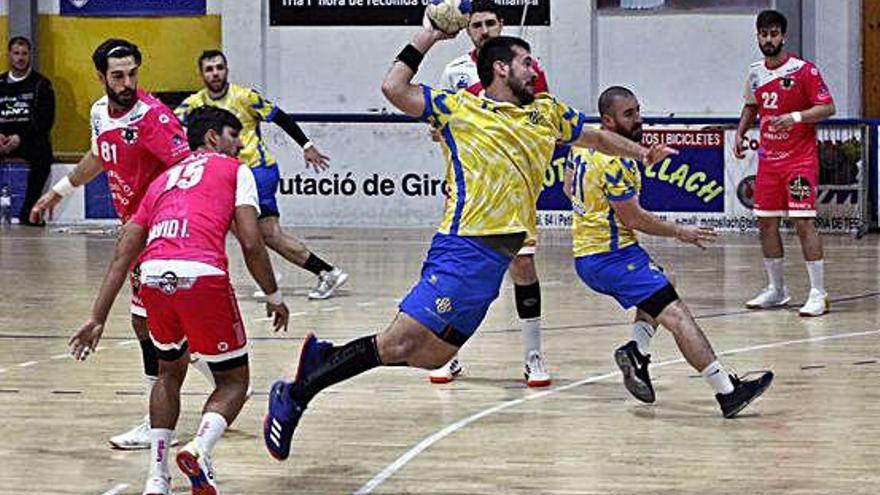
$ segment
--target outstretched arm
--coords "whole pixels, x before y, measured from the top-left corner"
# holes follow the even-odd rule
[[[657,143],[648,148],[612,132],[600,129],[585,128],[581,133],[580,137],[571,145],[588,148],[594,148],[605,154],[637,160],[642,162],[645,166],[649,166],[667,157],[679,153],[674,149]]]
[[[145,245],[147,237],[147,229],[137,224],[128,221],[120,230],[116,246],[114,258],[108,268],[100,290],[94,302],[91,317],[79,330],[72,335],[68,342],[71,354],[76,360],[83,360],[96,349],[102,335],[105,323],[113,303],[127,277],[130,267]]]
[[[702,227],[691,225],[679,225],[665,221],[645,210],[639,205],[638,194],[625,200],[619,201],[609,201],[615,213],[627,227],[651,235],[675,238],[682,242],[693,244],[703,249],[716,239],[717,235],[711,227]]]
[[[307,166],[310,166],[317,172],[323,171],[329,167],[329,161],[330,157],[320,152],[316,146],[312,143],[298,124],[290,115],[277,107],[271,121],[276,124],[302,148],[303,152],[303,156]]]

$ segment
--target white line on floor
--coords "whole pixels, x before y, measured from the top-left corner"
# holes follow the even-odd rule
[[[590,377],[565,385],[517,399],[501,403],[453,423],[430,435],[399,457],[356,491],[353,495],[364,495],[369,494],[429,447],[443,439],[479,420],[496,413],[529,401],[538,400],[573,388],[607,379],[619,375],[620,371],[616,371]],[[784,341],[729,350],[718,353],[722,355],[730,355],[805,343],[811,343],[879,334],[880,330],[873,330]],[[659,367],[683,363],[683,358],[656,363],[652,367]]]
[[[117,495],[121,493],[127,489],[130,485],[126,484],[117,484],[112,488],[103,493],[102,495]]]
[[[330,306],[332,307],[322,308],[319,310],[322,312],[332,312],[337,311],[342,308],[340,307],[342,306]]]
[[[64,359],[70,357],[70,354],[68,353],[64,353],[62,354],[58,354],[54,355],[49,358],[51,360],[57,360]]]
[[[24,362],[17,365],[19,367],[23,368],[32,366],[38,363],[38,361],[27,361],[29,362]]]

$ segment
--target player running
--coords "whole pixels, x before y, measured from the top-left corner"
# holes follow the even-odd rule
[[[615,358],[622,372],[626,388],[640,401],[654,403],[655,395],[648,371],[650,342],[658,325],[662,325],[672,333],[680,350],[689,364],[700,372],[715,392],[724,417],[732,418],[769,387],[774,373],[767,371],[755,380],[743,381],[726,371],[717,358],[707,338],[664,273],[637,242],[636,231],[672,238],[703,248],[716,238],[712,228],[675,224],[664,221],[641,208],[639,201],[641,178],[636,162],[595,150],[573,147],[566,172],[565,187],[573,202],[573,248],[577,273],[585,283],[595,291],[614,297],[625,309],[636,306],[638,325],[634,328],[632,340],[615,351]],[[600,95],[599,106],[602,128],[639,143],[642,137],[642,124],[639,104],[634,94],[626,88],[614,86],[607,89]]]
[[[302,147],[305,163],[316,171],[327,169],[329,157],[321,153],[307,137],[291,116],[250,88],[228,83],[228,66],[226,56],[220,50],[209,50],[202,53],[198,61],[199,68],[205,87],[187,98],[175,109],[175,114],[184,125],[188,125],[188,117],[193,110],[205,106],[213,106],[225,109],[236,115],[243,125],[242,140],[245,146],[239,158],[244,163],[250,166],[256,180],[260,199],[260,228],[267,246],[290,262],[315,274],[318,278],[315,288],[307,294],[310,299],[327,299],[347,281],[348,275],[340,269],[331,265],[313,253],[300,241],[284,232],[279,225],[280,212],[276,200],[276,194],[280,180],[279,166],[263,140],[260,128],[262,122],[275,123]]]
[[[543,387],[551,384],[551,378],[545,362],[542,347],[541,325],[542,315],[540,286],[534,260],[537,246],[537,235],[528,238],[509,266],[510,276],[514,283],[514,296],[521,327],[524,352],[524,376],[529,387]],[[501,35],[504,25],[497,6],[492,0],[475,0],[472,4],[467,33],[473,44],[473,49],[449,63],[444,70],[441,83],[444,88],[453,91],[464,89],[478,97],[483,90],[477,70],[477,59],[478,51],[486,41]],[[443,366],[428,373],[431,383],[447,383],[455,379],[463,370],[457,355]],[[535,58],[532,68],[537,76],[533,84],[535,94],[548,92],[547,78]],[[554,155],[554,160],[558,157],[563,160],[569,148],[561,147]]]

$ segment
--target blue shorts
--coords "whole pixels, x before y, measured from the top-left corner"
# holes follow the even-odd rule
[[[400,304],[399,309],[428,328],[442,339],[460,347],[476,330],[484,318],[492,302],[497,298],[502,281],[511,259],[492,249],[475,238],[438,234],[434,236],[422,268],[421,278]]]
[[[269,166],[264,166],[250,167],[256,183],[259,201],[260,213],[260,218],[280,216],[275,196],[280,182],[280,173],[278,165],[276,164]]]
[[[579,257],[575,259],[576,270],[581,279],[593,290],[614,297],[625,308],[639,305],[667,286],[669,282],[662,269],[654,264],[647,253],[637,243],[616,251]]]

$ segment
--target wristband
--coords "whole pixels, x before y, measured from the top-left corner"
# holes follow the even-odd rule
[[[68,176],[65,176],[55,184],[52,186],[52,190],[61,197],[65,197],[71,194],[76,190],[76,186],[72,184]]]
[[[280,289],[272,293],[266,295],[266,301],[270,304],[275,305],[279,305],[283,303],[283,297]]]
[[[307,141],[302,147],[302,150],[305,151],[309,150],[309,149],[314,147],[314,145],[311,141]]]
[[[803,116],[801,112],[797,111],[790,114],[795,124],[796,123],[801,123],[803,120]]]
[[[397,56],[396,60],[401,62],[408,66],[414,73],[418,72],[418,68],[425,55],[411,44],[407,44]]]

